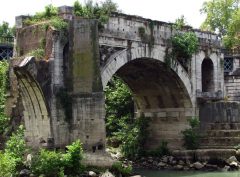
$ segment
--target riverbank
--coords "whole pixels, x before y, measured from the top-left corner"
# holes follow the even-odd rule
[[[232,156],[225,160],[215,159],[210,159],[207,161],[193,161],[180,159],[176,157],[172,156],[165,156],[161,157],[143,157],[135,161],[130,161],[129,163],[134,167],[132,168],[141,169],[162,170],[168,170],[189,171],[235,171],[240,169],[240,163],[235,156]]]

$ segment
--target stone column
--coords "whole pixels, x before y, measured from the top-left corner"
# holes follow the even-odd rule
[[[101,80],[99,61],[99,55],[97,21],[95,20],[77,18],[73,20],[72,33],[73,34],[71,43],[70,44],[70,52],[72,56],[70,63],[71,68],[72,88],[72,98],[73,116],[71,132],[71,141],[73,141],[80,138],[83,144],[85,149],[93,152],[105,150],[105,123],[104,119],[105,115],[104,102],[104,95]]]

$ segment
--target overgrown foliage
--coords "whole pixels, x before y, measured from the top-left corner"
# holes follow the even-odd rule
[[[126,86],[121,79],[115,76],[110,82],[107,87],[105,91],[106,97],[106,112],[107,112],[106,116],[107,134],[110,141],[120,146],[122,152],[125,157],[134,158],[140,155],[143,151],[144,145],[148,134],[147,130],[148,126],[148,122],[147,118],[143,117],[138,118],[134,119],[133,116],[134,106],[132,98],[131,92],[127,86]]]
[[[193,32],[186,32],[184,33],[178,33],[173,36],[172,37],[171,39],[173,51],[172,51],[175,55],[177,59],[182,59],[187,58],[187,59],[191,58],[192,55],[197,51],[198,47],[198,40],[195,33]]]
[[[131,92],[127,86],[121,79],[115,76],[114,76],[107,86],[105,90],[106,98],[105,105],[106,103],[106,124],[107,136],[109,137],[113,136],[113,132],[121,131],[126,125],[126,124],[130,124],[134,122],[133,117],[134,105]]]
[[[2,135],[6,129],[9,121],[9,118],[5,115],[4,111],[5,107],[6,96],[6,92],[8,85],[8,66],[9,68],[7,61],[0,61],[0,135]]]
[[[42,48],[38,48],[34,50],[33,50],[27,55],[32,56],[33,56],[37,59],[43,59],[45,55],[45,50]]]
[[[69,24],[62,19],[63,18],[58,17],[58,11],[57,7],[51,6],[53,5],[47,5],[49,6],[45,6],[45,10],[42,12],[37,12],[35,15],[28,18],[23,22],[28,25],[37,24],[43,22],[47,23],[48,24],[56,29],[60,31],[63,30],[67,29],[68,25]]]
[[[189,150],[196,149],[199,147],[199,143],[200,137],[198,131],[197,133],[198,126],[199,128],[199,123],[200,123],[198,118],[196,117],[194,117],[188,120],[189,122],[190,128],[188,128],[183,131],[182,131],[184,142],[184,147],[187,149],[191,149]]]
[[[121,131],[115,133],[116,136],[122,144],[120,146],[122,152],[125,157],[131,158],[135,158],[142,155],[144,152],[144,148],[146,140],[148,136],[148,122],[147,118],[146,118],[142,116],[142,117],[136,119],[134,123],[130,125],[126,125]]]
[[[123,164],[122,162],[115,162],[112,166],[110,170],[117,176],[121,176],[126,177],[130,175],[131,175],[133,170],[131,165],[127,165],[129,166]]]
[[[197,52],[198,48],[198,39],[195,33],[191,31],[180,31],[183,30],[186,24],[184,17],[183,15],[181,18],[178,18],[173,26],[173,27],[176,31],[176,35],[175,33],[170,39],[171,47],[172,50],[171,51],[167,49],[165,59],[165,64],[166,62],[167,66],[171,66],[171,65],[174,60],[178,60],[188,72],[189,62],[193,54]]]
[[[75,1],[74,4],[74,11],[75,15],[89,18],[98,19],[101,24],[103,24],[107,22],[109,18],[110,13],[118,11],[118,9],[117,4],[110,0],[106,0],[106,1],[99,3],[101,4],[96,3],[94,4],[92,0],[88,0],[83,6],[79,1]]]
[[[162,142],[161,140],[161,144],[154,150],[153,150],[146,152],[146,155],[148,155],[156,157],[161,157],[165,155],[169,155],[170,153],[170,151],[168,147],[168,142],[163,140]]]
[[[24,131],[23,126],[20,126],[16,133],[13,133],[10,138],[6,143],[6,146],[4,151],[0,152],[0,176],[8,177],[12,176],[16,176],[16,172],[23,166],[23,160],[24,154],[26,151],[26,145],[24,139]]]
[[[229,49],[237,47],[239,47],[240,43],[239,35],[240,29],[240,17],[239,19],[240,9],[239,10],[240,5],[239,0],[210,0],[212,1],[208,1],[204,2],[201,12],[207,15],[207,16],[201,27],[203,30],[207,30],[215,32],[217,32],[221,38],[223,38],[224,43],[225,47]]]
[[[32,161],[31,168],[32,173],[39,176],[43,174],[48,177],[52,177],[57,176],[60,172],[63,165],[62,156],[62,155],[60,152],[44,150],[45,149],[41,149],[38,155],[35,155]]]
[[[83,152],[82,145],[79,139],[67,147],[67,152],[65,153],[47,150],[43,149],[39,151],[39,153],[34,156],[33,161],[30,168],[33,174],[38,175],[44,175],[47,177],[54,177],[67,175],[72,176],[79,175],[83,170],[84,169],[82,163],[81,165],[81,161],[83,157]]]
[[[83,158],[83,152],[82,145],[80,141],[81,140],[74,141],[71,145],[67,146],[67,151],[64,155],[63,157],[64,161],[64,172],[67,174],[74,175],[81,174],[79,173],[83,172],[84,167],[83,166],[81,163],[81,161]]]

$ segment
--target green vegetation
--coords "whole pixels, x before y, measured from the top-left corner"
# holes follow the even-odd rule
[[[38,175],[38,176],[42,174],[48,177],[48,176],[51,177],[65,175],[77,175],[83,172],[83,166],[81,163],[83,156],[82,143],[78,140],[67,146],[67,152],[65,153],[53,151],[51,151],[43,149],[39,151],[39,153],[34,156],[32,163],[30,167],[31,170],[33,174]]]
[[[178,59],[182,59],[187,58],[185,59],[190,59],[195,52],[197,51],[198,47],[198,40],[195,33],[193,32],[187,32],[185,33],[178,33],[173,36],[172,36],[171,40],[172,44],[172,51],[176,57]]]
[[[169,155],[170,153],[170,151],[168,147],[168,142],[167,142],[163,140],[160,145],[159,147],[154,150],[153,150],[146,152],[146,155],[148,155],[156,157],[161,157],[165,155]]]
[[[186,149],[197,149],[199,147],[199,143],[200,137],[198,131],[197,133],[198,126],[199,128],[199,123],[200,123],[198,118],[196,117],[194,117],[188,120],[189,122],[190,128],[184,129],[186,130],[182,131],[184,141],[184,145]]]
[[[131,93],[129,89],[123,82],[121,79],[115,76],[110,82],[107,87],[105,91],[106,97],[106,117],[107,135],[110,142],[113,146],[119,146],[122,152],[125,157],[134,158],[142,154],[143,152],[144,144],[148,135],[147,129],[148,127],[148,122],[147,118],[143,117],[138,118],[134,120],[133,115],[134,107]]]
[[[228,49],[239,47],[240,43],[239,34],[240,30],[240,18],[239,16],[240,12],[239,5],[240,7],[239,0],[212,0],[210,1],[206,1],[203,5],[201,12],[207,15],[207,17],[203,23],[201,27],[203,30],[207,30],[215,32],[217,32],[222,39],[223,37],[224,46]]]
[[[112,165],[111,170],[116,176],[121,176],[125,177],[130,175],[131,174],[133,169],[132,170],[132,166],[128,165],[128,166],[125,165],[121,162],[116,162]]]
[[[114,133],[114,132],[118,131],[121,132],[127,124],[132,124],[134,120],[133,119],[134,104],[132,99],[132,95],[131,92],[127,86],[121,79],[115,76],[112,79],[107,86],[105,91],[106,97],[106,102],[105,100],[106,108],[106,125],[107,135],[108,137],[112,137]]]
[[[184,30],[184,28],[186,24],[184,17],[183,16],[180,18],[178,18],[173,26],[173,28],[176,30],[176,34],[173,35],[170,40],[170,41],[172,49],[170,52],[169,48],[166,49],[165,62],[168,67],[170,67],[172,63],[172,61],[177,60],[181,63],[184,68],[188,71],[189,63],[191,58],[193,54],[197,52],[198,48],[198,39],[195,33],[191,31],[187,31],[182,32],[181,30]]]
[[[15,32],[15,28],[13,28],[9,27],[9,26],[8,22],[2,22],[4,23],[0,24],[0,36],[3,37],[13,37]]]
[[[45,56],[45,50],[43,48],[40,48],[33,50],[27,55],[32,56],[33,56],[37,59],[43,59]]]
[[[88,0],[85,4],[86,5],[82,5],[79,1],[75,1],[74,4],[74,11],[75,15],[84,17],[89,18],[98,19],[101,25],[107,22],[109,18],[110,13],[113,12],[119,11],[117,7],[117,4],[111,1],[112,0],[107,0],[103,2],[100,3],[100,5],[97,3],[94,4],[92,0]]]
[[[49,6],[46,6],[44,11],[42,12],[37,12],[35,15],[28,18],[23,22],[27,25],[38,24],[40,24],[42,22],[48,23],[51,26],[55,28],[55,29],[60,31],[63,30],[67,29],[68,25],[68,23],[64,21],[64,20],[59,17],[58,16],[58,11],[57,7],[53,7],[52,5],[47,5]],[[45,23],[44,25],[46,25]],[[47,26],[48,28],[48,25]]]
[[[17,171],[23,166],[23,160],[24,154],[26,151],[26,145],[24,139],[23,140],[24,135],[24,131],[23,126],[20,126],[16,133],[13,133],[9,140],[6,142],[6,146],[4,151],[0,151],[0,172],[0,176],[4,176],[9,177],[13,175],[14,176],[16,176]]]
[[[8,65],[7,61],[0,61],[0,136],[5,132],[8,125],[9,119],[5,114],[4,111],[5,107],[6,95],[6,90],[8,86]]]

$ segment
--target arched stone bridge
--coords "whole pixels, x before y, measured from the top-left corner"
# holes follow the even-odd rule
[[[190,30],[196,33],[199,40],[199,49],[192,57],[190,62],[187,66],[177,61],[173,61],[170,65],[166,64],[166,52],[171,49],[169,40],[176,32],[169,23],[154,21],[140,17],[116,13],[112,14],[107,24],[98,29],[98,21],[75,17],[72,13],[72,7],[60,7],[60,16],[68,21],[69,29],[63,33],[52,28],[44,29],[41,25],[24,26],[23,22],[24,16],[16,17],[17,34],[15,59],[11,61],[18,81],[19,91],[23,105],[23,114],[26,130],[26,139],[29,144],[34,147],[48,146],[63,147],[76,139],[80,138],[86,150],[90,150],[94,152],[104,150],[106,138],[105,127],[104,88],[115,73],[124,80],[132,91],[136,106],[135,111],[137,117],[143,115],[149,119],[150,125],[150,133],[146,149],[158,147],[163,140],[167,141],[172,149],[182,149],[181,131],[188,127],[187,119],[198,115],[199,101],[212,99],[218,100],[223,98],[223,70],[222,66],[223,56],[218,38],[215,34],[204,32],[186,27],[183,33]],[[40,47],[44,48],[45,54],[44,60],[38,60],[33,57],[24,57],[31,51]],[[142,38],[139,29],[143,28],[148,40]]]

